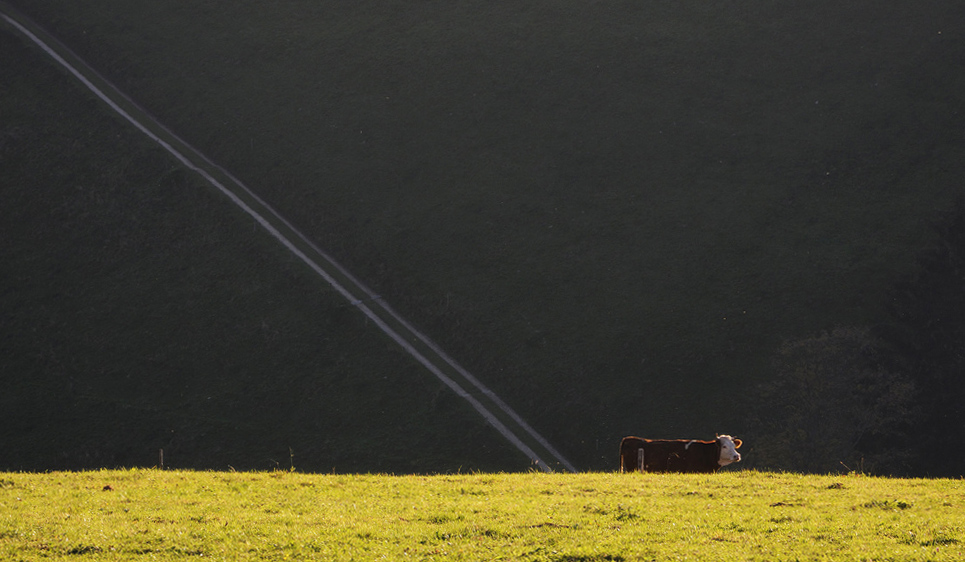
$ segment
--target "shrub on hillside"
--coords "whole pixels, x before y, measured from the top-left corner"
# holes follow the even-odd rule
[[[916,471],[925,475],[962,476],[965,465],[965,437],[961,434],[965,423],[965,199],[960,199],[953,210],[936,226],[937,238],[933,246],[919,254],[916,273],[897,284],[893,300],[888,306],[892,321],[882,328],[883,339],[890,344],[894,369],[913,379],[919,391],[916,400],[924,414],[915,426],[916,434],[911,446],[916,449]]]
[[[902,472],[907,464],[909,452],[882,446],[887,437],[901,432],[913,414],[914,385],[910,380],[884,367],[881,344],[865,328],[845,327],[811,337],[784,342],[775,359],[776,378],[760,389],[759,406],[756,418],[754,464],[760,467],[805,472],[823,473],[847,470],[858,470],[885,473]]]

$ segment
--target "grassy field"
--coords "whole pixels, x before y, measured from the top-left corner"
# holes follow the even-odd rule
[[[437,476],[307,475],[285,471],[245,473],[134,470],[36,474],[0,473],[0,556],[5,560],[170,560],[194,556],[222,560],[504,560],[539,561],[703,560],[776,561],[842,560],[863,561],[954,561],[965,557],[965,484],[960,480],[903,480],[853,476],[807,476],[749,471],[704,475],[677,475],[590,473],[576,475],[516,474],[468,474]]]
[[[747,416],[755,385],[771,376],[769,364],[780,342],[836,326],[879,322],[893,282],[914,267],[913,255],[931,239],[928,224],[961,191],[964,169],[965,9],[958,1],[897,2],[808,0],[789,5],[761,0],[733,3],[646,1],[428,2],[234,1],[12,0],[168,125],[247,183],[481,378],[582,468],[612,468],[622,435],[705,438],[724,431],[755,441]],[[276,430],[252,430],[287,452],[283,429],[308,422],[328,440],[355,429],[334,411],[349,403],[369,425],[420,432],[441,424],[486,441],[487,428],[464,424],[461,406],[437,407],[411,400],[411,365],[294,270],[260,283],[246,277],[279,269],[274,249],[244,244],[250,226],[212,222],[210,195],[193,191],[162,203],[171,240],[141,252],[123,235],[111,240],[131,252],[95,270],[64,265],[50,286],[9,275],[3,295],[24,302],[17,325],[7,322],[5,381],[27,373],[68,371],[96,396],[111,395],[125,377],[158,383],[120,384],[121,407],[169,399],[155,410],[187,412],[203,422],[181,424],[199,434],[234,425],[265,403]],[[157,186],[149,197],[163,197],[168,183],[196,187],[162,158],[147,168],[128,151],[136,143],[108,116],[35,78],[44,62],[5,40],[4,138],[28,131],[54,131],[62,145],[38,133],[30,150],[5,141],[6,187],[18,197],[42,198],[6,214],[47,206],[86,185]],[[88,308],[115,298],[130,312],[164,291],[174,293],[143,314],[100,313],[101,331],[75,330],[35,310],[58,310],[68,295],[72,322],[84,324]],[[101,240],[66,235],[37,243],[25,225],[13,250],[27,262],[35,243],[90,264]],[[222,240],[245,245],[251,261],[235,269],[211,259],[226,247],[200,252],[190,245]],[[454,440],[425,433],[410,462],[432,470]],[[108,195],[99,201],[113,207],[104,230],[133,229],[138,203]],[[137,273],[148,255],[167,271],[146,292]],[[196,309],[206,310],[207,328],[182,333],[177,327],[197,323]],[[108,168],[115,175],[82,171],[93,155]],[[25,178],[42,188],[40,196],[11,189]],[[341,450],[333,443],[316,457],[318,469]],[[244,301],[255,309],[228,305],[261,286],[267,290]],[[257,389],[285,387],[297,400]],[[193,261],[171,260],[178,243]],[[232,290],[216,295],[225,279],[238,280]],[[208,395],[224,404],[220,411],[207,408]],[[18,414],[19,426],[41,427]],[[488,443],[478,458],[491,463]]]

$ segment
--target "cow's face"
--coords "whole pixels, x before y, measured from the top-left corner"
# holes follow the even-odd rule
[[[741,439],[735,439],[728,435],[722,435],[717,437],[718,442],[720,445],[720,455],[718,461],[719,466],[724,466],[741,460],[741,455],[735,450],[742,445]]]

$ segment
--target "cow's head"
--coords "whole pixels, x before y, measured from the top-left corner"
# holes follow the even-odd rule
[[[719,445],[720,451],[718,463],[721,467],[741,460],[741,456],[736,450],[741,446],[742,442],[740,439],[734,438],[728,435],[720,435],[716,437]]]

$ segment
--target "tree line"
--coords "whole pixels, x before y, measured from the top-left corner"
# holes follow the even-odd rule
[[[965,199],[959,199],[951,210],[935,226],[935,243],[920,253],[913,273],[897,282],[886,304],[887,320],[872,327],[838,327],[821,334],[784,342],[774,358],[774,379],[760,387],[756,403],[761,405],[750,421],[756,438],[755,463],[761,467],[807,472],[856,471],[890,475],[958,477],[965,475]]]

